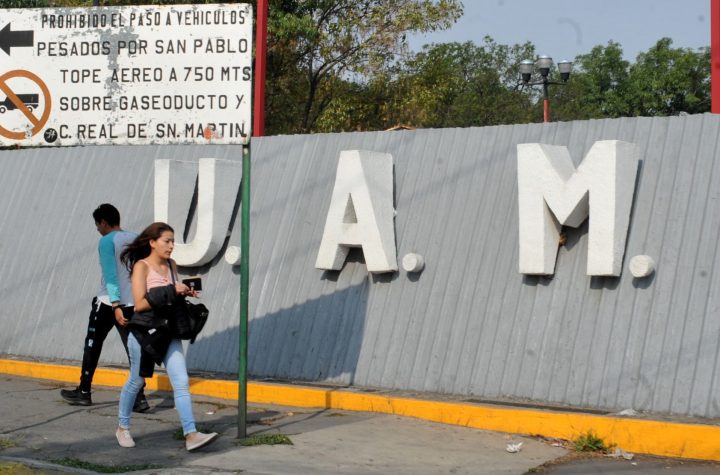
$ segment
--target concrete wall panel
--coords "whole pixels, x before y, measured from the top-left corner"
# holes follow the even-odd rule
[[[720,230],[720,116],[706,115],[664,118],[632,118],[477,128],[267,137],[253,140],[249,369],[253,376],[457,394],[476,399],[507,398],[617,410],[623,408],[708,417],[720,417],[720,322],[720,254],[717,236]],[[97,204],[107,201],[119,206],[127,229],[138,230],[153,221],[154,159],[196,160],[206,157],[240,161],[240,148],[227,146],[108,146],[0,151],[0,289],[2,296],[0,354],[80,361],[89,305],[99,281],[96,247],[98,237],[90,214]],[[621,278],[586,276],[588,224],[564,229],[567,241],[559,250],[554,276],[524,276],[518,273],[517,144],[536,142],[566,146],[576,166],[598,140],[620,140],[637,144],[641,159]],[[361,251],[352,250],[342,271],[324,271],[314,268],[333,187],[340,151],[356,149],[390,153],[395,166],[395,225],[398,262],[408,253],[422,254],[426,266],[421,273],[368,274]],[[190,368],[231,373],[237,369],[239,270],[222,259],[227,245],[240,245],[237,196],[226,196],[235,202],[235,219],[223,249],[211,263],[182,273],[203,275],[203,298],[212,315],[199,341],[187,349]],[[657,270],[648,277],[634,278],[627,268],[630,258],[643,254],[654,258]],[[118,338],[112,335],[102,357],[105,363],[126,364]],[[198,216],[190,216],[188,233],[191,237]]]

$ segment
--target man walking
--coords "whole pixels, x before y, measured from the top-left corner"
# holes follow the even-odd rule
[[[128,321],[134,312],[129,272],[120,261],[120,255],[124,247],[136,237],[135,233],[121,230],[119,212],[113,205],[105,203],[94,210],[93,216],[97,230],[102,236],[99,241],[98,248],[101,271],[101,285],[97,295],[93,300],[86,334],[80,381],[80,385],[74,390],[61,389],[61,395],[70,405],[92,406],[91,387],[93,376],[98,364],[104,341],[113,326],[117,328],[127,355]],[[142,389],[136,398],[133,411],[142,412],[150,409]]]

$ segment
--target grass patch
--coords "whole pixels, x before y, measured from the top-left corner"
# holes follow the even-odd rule
[[[17,444],[13,439],[0,437],[0,450],[1,450],[18,446],[17,445]]]
[[[154,464],[142,464],[120,465],[106,465],[89,462],[74,458],[65,458],[61,459],[51,460],[52,463],[68,467],[94,471],[100,473],[123,473],[128,472],[162,468],[162,466]]]
[[[244,446],[271,445],[279,445],[283,444],[288,445],[293,445],[293,444],[289,437],[283,434],[256,434],[258,435],[253,435],[241,440],[237,441],[237,445]]]
[[[585,434],[581,435],[573,441],[575,450],[579,452],[606,452],[610,447],[606,445],[604,441],[593,433],[592,431],[589,431]]]

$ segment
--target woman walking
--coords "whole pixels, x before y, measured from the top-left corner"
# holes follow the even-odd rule
[[[217,437],[217,433],[206,434],[197,431],[193,415],[186,363],[181,340],[174,335],[168,323],[168,311],[177,296],[194,296],[194,292],[183,283],[177,282],[175,263],[170,257],[174,247],[174,230],[168,224],[157,222],[147,227],[121,254],[121,261],[130,269],[132,292],[135,303],[135,312],[129,324],[128,348],[131,366],[128,379],[121,391],[119,407],[119,422],[115,437],[121,447],[134,447],[135,443],[129,431],[133,404],[137,394],[143,386],[143,376],[151,375],[155,363],[163,362],[173,388],[174,401],[182,426],[187,451],[191,451],[207,445]]]

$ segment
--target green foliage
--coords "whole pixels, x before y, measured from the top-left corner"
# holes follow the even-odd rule
[[[567,85],[562,87],[551,86],[553,94],[551,101],[554,110],[552,116],[554,120],[571,120],[597,118],[611,118],[629,115],[629,108],[626,98],[628,85],[629,69],[629,62],[623,59],[623,51],[618,43],[610,41],[607,46],[598,45],[593,48],[589,54],[576,56],[573,73]]]
[[[4,437],[0,437],[0,450],[16,447],[17,443],[12,439]]]
[[[336,93],[318,117],[314,130],[326,132],[385,129],[401,124],[424,128],[480,126],[515,123],[538,122],[542,120],[542,88],[523,85],[520,81],[517,66],[522,59],[534,57],[534,46],[529,43],[511,46],[500,45],[487,36],[481,46],[471,42],[427,45],[421,51],[377,72],[366,82],[339,80],[327,83]],[[708,112],[710,107],[709,50],[672,49],[670,40],[662,39],[646,53],[640,54],[635,65],[624,59],[621,46],[614,42],[594,47],[590,53],[578,56],[575,61],[575,69],[566,85],[550,85],[551,121],[562,121],[630,116],[650,116]],[[550,81],[561,82],[558,73],[553,72]]]
[[[343,82],[333,84],[333,88],[339,92],[317,120],[317,131],[378,130],[402,124],[418,127],[463,127],[525,122],[529,121],[532,104],[531,97],[521,90],[517,72],[518,59],[533,54],[533,46],[529,44],[509,46],[500,45],[487,36],[483,45],[478,46],[471,42],[426,45],[422,51],[375,74],[371,80],[364,84]]]
[[[143,464],[121,465],[106,465],[89,462],[74,458],[65,458],[61,459],[51,460],[51,462],[59,465],[102,473],[122,473],[162,468],[161,466],[154,464]]]
[[[533,46],[529,44],[509,46],[496,44],[491,38],[485,37],[483,45],[478,46],[470,42],[432,45],[400,65],[401,69],[398,74],[399,97],[393,108],[399,115],[393,122],[410,124],[423,127],[457,127],[491,125],[527,121],[529,108],[531,104],[527,95],[521,92],[516,66],[522,58],[533,54]]]
[[[292,441],[285,434],[260,434],[254,435],[238,440],[237,445],[244,446],[271,445],[278,445],[282,444],[287,445],[293,445]]]
[[[628,82],[628,102],[631,108],[630,115],[654,116],[659,115],[674,115],[680,112],[693,113],[707,112],[710,108],[710,48],[704,48],[697,52],[684,48],[671,48],[672,40],[663,37],[648,52],[639,54],[635,64],[630,67]]]
[[[566,87],[554,87],[551,99],[553,120],[568,120],[598,118],[612,118],[626,116],[666,116],[681,113],[701,113],[710,111],[710,55],[708,47],[696,51],[684,48],[671,48],[672,40],[663,37],[648,51],[638,55],[636,62],[632,64],[622,58],[622,50],[619,44],[610,41],[607,46],[595,46],[588,55],[581,55],[576,58],[576,69]]]
[[[398,54],[407,53],[406,34],[433,31],[451,26],[462,15],[462,6],[459,0],[397,0],[393,2],[378,0],[309,0],[305,1],[271,0],[269,20],[267,120],[268,132],[307,132],[316,130],[317,123],[327,107],[338,95],[333,85],[342,83],[350,77],[361,82],[372,77],[395,60]]]
[[[50,6],[50,2],[46,0],[0,0],[0,8],[39,8],[46,7]]]
[[[604,441],[600,438],[595,435],[592,431],[587,432],[587,433],[580,436],[576,439],[573,442],[575,450],[579,452],[604,452],[608,450],[608,446],[606,446]]]

